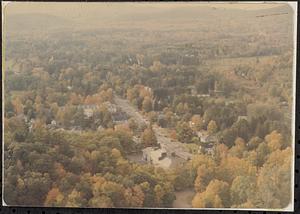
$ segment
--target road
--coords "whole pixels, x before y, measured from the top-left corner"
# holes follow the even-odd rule
[[[119,106],[128,116],[133,118],[139,125],[148,125],[150,124],[149,121],[144,118],[133,105],[129,103],[130,102],[125,99],[123,99],[115,95],[114,98],[114,100],[117,106]]]
[[[169,137],[168,134],[167,130],[156,125],[153,125],[152,127],[155,133],[157,140],[161,147],[165,149],[166,150],[168,154],[172,154],[181,158],[185,160],[187,160],[191,159],[192,155],[192,154],[188,152],[186,148],[181,142],[177,141],[174,140]],[[116,104],[117,105],[127,114],[127,115],[131,117],[140,125],[150,125],[149,121],[131,104],[125,99],[123,99],[117,96],[116,95],[114,99]]]

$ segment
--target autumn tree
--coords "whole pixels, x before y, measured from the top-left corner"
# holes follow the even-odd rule
[[[147,97],[144,98],[142,105],[142,107],[145,112],[150,112],[152,109],[152,102],[151,98],[147,96]]]
[[[253,195],[255,194],[256,184],[256,180],[254,176],[253,177],[249,176],[245,176],[241,175],[242,176],[237,176],[233,181],[230,188],[231,202],[234,206],[237,206],[245,203],[250,200]]]
[[[291,193],[291,174],[292,176],[291,170],[292,152],[290,147],[283,150],[276,150],[270,155],[265,163],[261,169],[259,175],[257,179],[257,194],[259,195],[260,203],[258,203],[259,207],[264,208],[272,208],[277,209],[286,207],[290,203],[291,197],[290,199]]]
[[[229,207],[230,203],[229,184],[223,181],[217,180],[212,180],[209,184],[204,192],[198,193],[195,195],[192,201],[192,206],[195,208],[216,208]]]
[[[282,144],[284,144],[283,139],[281,134],[276,131],[271,132],[270,134],[266,135],[265,140],[267,142],[268,146],[269,147],[271,151],[276,151],[274,150],[282,149],[284,145]]]
[[[193,131],[189,126],[188,123],[184,122],[182,123],[178,123],[177,128],[176,126],[177,133],[177,137],[180,142],[185,143],[193,143],[194,132]]]
[[[142,139],[142,143],[143,143],[145,147],[154,146],[158,145],[157,144],[157,139],[153,130],[151,127],[147,127],[149,128],[146,128],[142,134],[141,139]]]
[[[207,130],[209,134],[215,134],[216,133],[218,128],[216,122],[213,120],[212,120],[208,123]]]
[[[124,195],[127,202],[127,206],[132,207],[142,207],[144,202],[144,198],[145,196],[143,192],[141,187],[138,185],[136,185],[132,188],[127,188],[125,191]]]
[[[51,189],[48,193],[46,197],[46,199],[44,205],[47,206],[63,206],[64,195],[60,192],[59,188],[55,187]]]
[[[203,120],[200,115],[195,115],[191,118],[191,122],[192,122],[194,127],[196,131],[198,131],[202,129],[204,124],[203,125]]]

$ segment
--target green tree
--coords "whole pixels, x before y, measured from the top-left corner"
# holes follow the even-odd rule
[[[188,123],[184,122],[182,123],[178,123],[177,128],[176,126],[177,134],[177,138],[180,142],[185,143],[193,143],[194,132],[193,131],[189,126]]]

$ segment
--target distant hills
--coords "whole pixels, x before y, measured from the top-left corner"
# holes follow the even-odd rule
[[[207,21],[213,23],[215,19],[222,20],[222,22],[231,19],[242,20],[270,14],[276,14],[285,13],[292,14],[292,9],[287,5],[272,8],[256,10],[233,9],[209,7],[186,7],[184,6],[180,8],[161,8],[151,7],[138,10],[131,9],[127,6],[124,10],[120,9],[119,11],[115,9],[110,11],[97,11],[95,8],[90,10],[83,9],[80,15],[73,14],[69,15],[63,14],[56,15],[43,13],[30,13],[8,14],[6,18],[6,29],[8,33],[12,32],[35,31],[47,31],[57,29],[64,29],[68,28],[73,29],[78,29],[92,28],[116,26],[121,25],[129,26],[133,23],[143,27],[148,23],[155,25],[156,22],[161,25],[165,24],[177,24],[187,23],[190,21]]]

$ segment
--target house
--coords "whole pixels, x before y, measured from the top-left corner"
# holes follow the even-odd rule
[[[198,153],[203,154],[207,154],[213,156],[215,155],[215,148],[213,143],[203,143],[199,146]]]
[[[216,97],[220,96],[224,96],[224,91],[220,90],[211,90],[210,88],[209,92],[210,96],[215,96]]]
[[[83,109],[84,113],[84,115],[88,118],[92,117],[94,113],[98,108],[98,105],[79,105],[78,108]]]
[[[144,89],[150,93],[152,94],[152,88],[151,88],[147,86],[145,86]]]
[[[210,97],[210,94],[197,94],[196,96],[200,98]]]
[[[52,120],[50,124],[47,125],[47,128],[52,129],[58,128],[57,127],[57,122],[54,120]]]
[[[112,102],[106,101],[108,102],[104,102],[103,104],[107,109],[110,113],[116,113],[117,111],[117,106],[116,105],[111,103]]]
[[[246,116],[238,116],[237,122],[242,121],[240,120],[244,120],[248,121],[248,117]]]
[[[217,142],[218,140],[218,138],[214,135],[210,135],[207,131],[203,130],[197,132],[197,136],[199,137],[200,141],[204,143],[213,142]]]
[[[58,123],[54,120],[52,120],[51,123],[52,126],[56,126],[57,124]]]
[[[138,144],[142,143],[141,142],[141,138],[137,137],[138,136],[133,136],[133,141]]]
[[[155,166],[161,167],[166,169],[171,167],[172,163],[173,162],[171,158],[167,157],[167,153],[165,149],[161,149],[157,147],[146,147],[146,148],[142,150],[143,154],[143,160],[148,162],[154,165]]]
[[[189,91],[190,89],[190,94],[194,96],[198,95],[197,94],[197,88],[196,87],[192,85],[193,86],[188,86]]]
[[[100,124],[97,128],[97,131],[101,131],[105,130],[103,126],[101,125]]]

